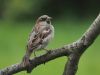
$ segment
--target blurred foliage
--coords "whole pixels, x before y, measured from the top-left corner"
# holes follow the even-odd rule
[[[46,14],[47,14],[55,18],[59,18],[60,16],[64,16],[64,17],[68,16],[72,16],[75,15],[81,19],[82,18],[86,17],[90,15],[93,15],[94,16],[98,14],[100,9],[100,0],[86,0],[88,1],[84,0],[76,0],[78,1],[74,0],[0,0],[0,17],[6,19],[16,20],[17,22],[17,20],[21,21],[25,20],[29,21],[27,20],[33,20],[33,18],[35,18],[41,15]]]
[[[5,7],[7,7],[5,11],[4,17],[7,18],[17,19],[18,20],[25,19],[34,18],[31,16],[37,12],[35,11],[38,11],[41,6],[41,3],[44,1],[33,0],[35,1],[31,0],[27,1],[29,0],[10,0],[9,3],[7,1],[7,6]]]

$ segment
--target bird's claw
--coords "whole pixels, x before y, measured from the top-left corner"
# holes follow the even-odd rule
[[[50,54],[51,52],[51,50],[45,49],[43,49],[47,52],[46,53]]]

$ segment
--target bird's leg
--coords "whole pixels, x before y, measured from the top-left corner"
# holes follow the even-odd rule
[[[52,51],[45,48],[42,49],[45,50],[47,54],[50,54],[51,52]],[[45,61],[44,64],[45,66]]]
[[[33,54],[34,52],[34,57],[36,57],[36,54],[34,50]]]
[[[51,50],[49,50],[45,48],[44,49],[47,53],[51,53]]]

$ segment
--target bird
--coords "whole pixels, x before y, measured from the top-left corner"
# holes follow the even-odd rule
[[[54,36],[54,27],[51,23],[51,19],[53,19],[47,15],[43,15],[41,16],[36,20],[36,24],[35,25],[32,29],[31,34],[30,32],[29,38],[27,43],[27,47],[26,52],[23,58],[23,61],[22,61],[24,65],[25,66],[29,66],[30,64],[30,57],[33,52],[35,57],[36,57],[35,51],[42,50],[47,50],[46,47],[53,38]]]

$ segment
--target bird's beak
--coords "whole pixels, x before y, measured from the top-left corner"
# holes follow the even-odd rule
[[[50,20],[52,20],[52,17],[49,17]]]

